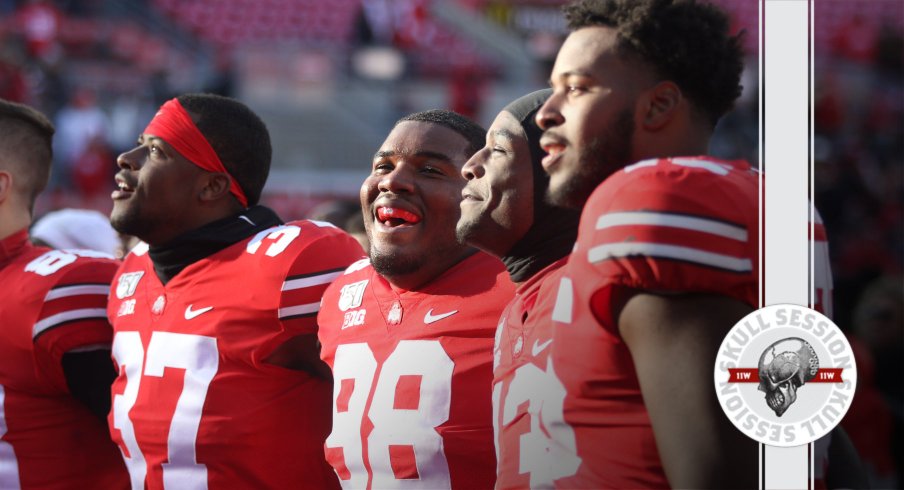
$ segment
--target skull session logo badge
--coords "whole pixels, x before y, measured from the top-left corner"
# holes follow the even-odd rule
[[[722,344],[717,355],[714,377],[717,394],[723,409],[734,425],[751,438],[768,445],[788,447],[806,444],[820,438],[834,428],[848,410],[855,391],[857,374],[851,347],[841,331],[832,321],[817,311],[796,305],[784,304],[762,308],[746,316],[731,329]]]

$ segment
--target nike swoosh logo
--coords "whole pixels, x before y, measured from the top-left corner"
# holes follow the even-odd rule
[[[188,320],[192,319],[204,313],[213,309],[213,307],[211,306],[194,310],[192,308],[193,305],[189,305],[186,309],[184,315],[185,319]]]
[[[553,341],[553,339],[550,339],[540,345],[539,340],[536,339],[531,351],[533,356],[537,356],[550,345]]]
[[[432,308],[425,314],[424,321],[425,324],[429,324],[443,319],[456,314],[459,310],[454,310],[449,312],[436,315],[433,315],[433,310]]]

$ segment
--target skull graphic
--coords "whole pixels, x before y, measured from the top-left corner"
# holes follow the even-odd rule
[[[766,393],[765,398],[768,405],[780,418],[796,400],[796,391],[815,376],[819,368],[819,362],[816,352],[809,343],[800,338],[790,337],[773,343],[761,354],[758,367],[760,382],[758,389]]]

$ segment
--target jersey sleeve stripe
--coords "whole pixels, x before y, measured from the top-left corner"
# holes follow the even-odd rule
[[[46,295],[44,300],[45,302],[61,298],[79,295],[101,295],[105,296],[109,295],[110,289],[109,284],[83,284],[79,285],[74,285],[62,286],[51,289]]]
[[[325,273],[318,273],[315,275],[309,275],[300,277],[288,278],[283,284],[282,291],[287,291],[305,288],[319,285],[328,284],[341,275],[344,269],[341,269],[337,271],[332,271]]]
[[[691,168],[704,169],[721,176],[727,176],[729,173],[732,167],[730,166],[706,160],[700,159],[672,158],[671,161],[674,164]]]
[[[667,259],[679,260],[733,272],[743,273],[752,272],[752,260],[745,258],[740,258],[686,247],[653,243],[627,242],[602,245],[591,248],[588,252],[588,260],[592,263],[596,263],[611,259],[635,256],[646,256]]]
[[[279,308],[278,313],[279,320],[283,320],[303,316],[314,315],[320,310],[320,302],[316,303],[311,303],[294,306]]]
[[[49,329],[71,321],[89,319],[101,319],[106,320],[106,309],[102,308],[90,308],[82,309],[70,310],[50,316],[36,323],[33,328],[33,339],[37,339],[37,337]]]
[[[601,230],[612,227],[621,226],[659,226],[685,229],[719,236],[743,242],[748,241],[748,232],[744,227],[706,218],[669,213],[651,212],[615,212],[602,215],[598,218],[596,229]]]

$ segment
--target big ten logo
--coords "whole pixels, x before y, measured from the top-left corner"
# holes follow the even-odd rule
[[[362,309],[358,310],[350,311],[345,313],[342,328],[344,329],[350,327],[362,325],[364,323],[366,314],[366,309]]]

